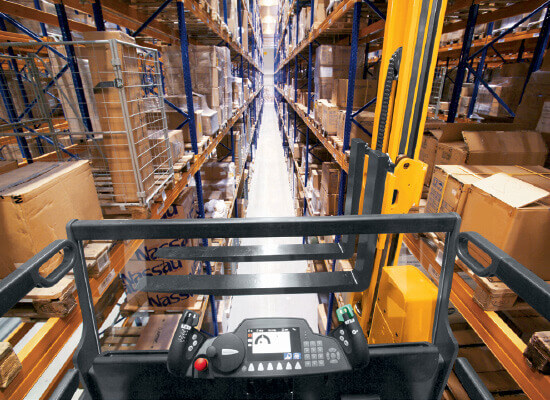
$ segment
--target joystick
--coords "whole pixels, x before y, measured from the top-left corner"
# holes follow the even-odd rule
[[[168,354],[167,364],[169,372],[178,376],[185,376],[186,372],[193,362],[194,358],[200,347],[206,338],[202,333],[195,328],[198,324],[199,320],[199,315],[195,312],[187,310],[182,316],[178,324],[177,329],[171,344]]]
[[[368,342],[358,321],[350,304],[348,304],[338,309],[336,312],[338,319],[342,324],[332,331],[330,335],[337,339],[342,347],[350,363],[354,368],[366,366],[369,361],[369,353]]]

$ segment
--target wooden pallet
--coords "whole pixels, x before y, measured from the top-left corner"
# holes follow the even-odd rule
[[[208,136],[203,136],[201,140],[197,144],[199,154],[200,153],[204,152],[208,146],[208,145],[210,141],[210,137]],[[193,143],[185,143],[184,147],[186,152],[191,152],[193,151],[192,144]]]
[[[3,316],[8,317],[19,317],[26,321],[30,321],[41,320],[51,318],[62,318],[67,317],[77,304],[74,294],[75,291],[74,278],[70,277],[64,277],[55,285],[49,288],[35,288]]]
[[[22,365],[17,355],[14,351],[11,344],[8,342],[0,342],[0,388],[5,389],[13,380],[19,373],[22,369]]]
[[[143,327],[108,327],[105,331],[100,340],[102,351],[132,350],[136,350],[136,345],[139,339]]]
[[[113,242],[90,242],[84,246],[84,253],[89,276],[96,278],[100,276],[110,265],[109,250],[113,247]]]
[[[480,277],[475,274],[462,262],[458,260],[455,264],[455,271],[462,271],[468,275],[476,284],[473,299],[483,310],[488,311],[521,310],[527,310],[532,308],[526,303],[514,292],[505,284],[496,277]],[[423,234],[435,247],[436,255],[443,255],[444,242],[433,233],[427,233]]]
[[[183,310],[200,311],[206,296],[198,295],[186,301],[179,307],[167,307],[163,308],[159,307],[155,307],[147,304],[147,301],[137,304],[131,301],[126,301],[121,305],[120,310],[121,315],[125,317],[129,317],[137,313],[152,314],[181,314]]]
[[[168,350],[177,327],[181,314],[162,314],[158,315],[151,315],[145,327],[141,330],[141,334],[135,346],[135,350]]]
[[[190,155],[184,155],[178,160],[173,164],[174,173],[177,174],[182,174],[186,172],[190,169],[192,163],[193,163],[194,159],[193,155],[189,154]]]

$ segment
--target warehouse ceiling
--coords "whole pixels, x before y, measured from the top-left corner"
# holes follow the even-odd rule
[[[264,37],[264,41],[265,40],[269,41],[273,37],[275,30],[276,21],[278,4],[278,0],[259,0],[260,8],[260,12]]]

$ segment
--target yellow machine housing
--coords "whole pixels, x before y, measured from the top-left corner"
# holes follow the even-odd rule
[[[372,326],[368,339],[370,344],[431,341],[432,337],[432,330],[438,290],[436,286],[416,267],[409,265],[405,266],[387,266],[383,268],[380,281],[379,292],[381,296],[376,300]]]

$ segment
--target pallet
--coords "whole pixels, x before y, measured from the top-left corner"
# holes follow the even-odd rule
[[[457,260],[454,270],[466,273],[469,277],[475,281],[476,285],[474,289],[473,301],[477,304],[485,311],[527,310],[532,308],[526,303],[504,283],[500,281],[497,277],[480,277],[475,274],[462,262]],[[444,242],[432,232],[423,234],[436,248],[436,255],[443,254]]]
[[[200,310],[205,300],[205,296],[201,295],[193,297],[194,301],[189,300],[185,302],[179,307],[155,307],[147,304],[147,301],[137,304],[131,301],[126,300],[120,307],[120,315],[126,317],[130,317],[137,313],[150,314],[148,315],[157,314],[181,314],[183,310],[201,311]]]
[[[144,206],[139,206],[109,205],[100,204],[101,206],[103,217],[107,219],[149,219],[151,216],[151,211],[148,207]]]
[[[201,140],[197,144],[199,154],[205,151],[210,141],[210,137],[208,136],[203,136]],[[191,152],[193,151],[192,144],[193,143],[185,143],[184,147],[186,152]]]
[[[70,277],[64,277],[56,284],[49,288],[36,288],[29,292],[30,293],[5,314],[4,317],[16,317],[21,318],[26,321],[31,321],[42,320],[50,318],[63,318],[69,315],[72,310],[77,306],[77,303],[74,294],[75,289],[74,278]]]
[[[190,155],[185,155],[183,156],[173,164],[174,173],[177,174],[181,174],[186,172],[190,169],[192,162],[193,164],[194,159],[193,155],[189,154]]]
[[[113,247],[113,242],[92,242],[84,245],[84,253],[88,272],[88,276],[96,278],[100,276],[110,265],[109,250]]]
[[[181,314],[162,314],[160,315],[152,315],[150,316],[146,326],[142,329],[139,338],[136,343],[135,350],[168,350],[177,327],[179,319],[181,318]]]
[[[544,332],[538,332],[533,335],[529,341],[528,345],[524,352],[527,361],[531,367],[546,375],[550,375],[550,331],[546,331]]]
[[[108,327],[105,331],[100,340],[102,351],[134,350],[139,339],[143,327]]]
[[[8,342],[0,342],[0,388],[4,389],[8,387],[8,386],[19,373],[22,369],[22,365],[17,355],[14,351],[11,344]]]

